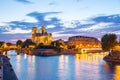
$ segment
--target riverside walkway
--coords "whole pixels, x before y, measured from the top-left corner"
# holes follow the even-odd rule
[[[0,73],[0,80],[18,80],[18,79],[13,69],[8,57],[3,55],[0,55],[0,64],[1,68]]]

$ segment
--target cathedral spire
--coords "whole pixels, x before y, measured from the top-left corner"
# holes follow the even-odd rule
[[[42,20],[42,27],[44,27],[44,20]]]
[[[40,29],[40,33],[43,34],[47,33],[46,32],[46,28],[44,26],[44,21],[42,21],[42,25]]]

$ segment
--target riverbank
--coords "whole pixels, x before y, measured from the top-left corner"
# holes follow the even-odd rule
[[[53,49],[34,49],[32,50],[31,51],[31,55],[44,56],[51,56],[58,55],[58,51],[57,51]]]
[[[67,54],[73,54],[77,53],[77,52],[71,49],[62,49],[58,50],[54,49],[34,49],[24,48],[21,50],[21,54],[22,53],[30,55],[43,56],[53,56]]]
[[[53,56],[67,54],[75,54],[76,52],[74,50],[70,49],[62,49],[59,51],[58,51],[54,49],[33,49],[29,51],[26,53],[30,55],[43,56]],[[25,53],[27,52],[22,52]]]
[[[0,73],[2,74],[2,78],[0,80],[18,80],[18,79],[15,73],[9,60],[10,60],[7,56],[1,55],[0,54],[0,59],[1,61],[0,62],[2,62],[1,65],[2,69]]]

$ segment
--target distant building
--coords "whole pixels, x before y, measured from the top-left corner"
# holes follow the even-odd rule
[[[43,24],[41,28],[40,27],[40,31],[39,33],[37,27],[33,27],[32,30],[32,41],[38,44],[49,45],[51,44],[52,38],[52,34],[51,33],[47,33],[46,29]]]
[[[74,47],[78,49],[83,48],[101,48],[101,42],[97,39],[93,37],[81,36],[72,36],[74,37],[70,37],[67,43],[68,46],[70,47]]]

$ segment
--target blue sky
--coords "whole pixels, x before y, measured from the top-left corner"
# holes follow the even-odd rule
[[[100,39],[103,35],[107,33],[112,33],[110,32],[117,34],[119,37],[120,33],[120,0],[1,0],[0,3],[0,41],[14,42],[15,41],[19,39],[24,40],[27,38],[31,38],[31,29],[34,25],[35,26],[39,28],[41,27],[42,21],[44,21],[44,24],[47,29],[47,31],[53,35],[53,39],[61,39],[59,38],[66,40],[71,36],[79,35],[95,37]]]

